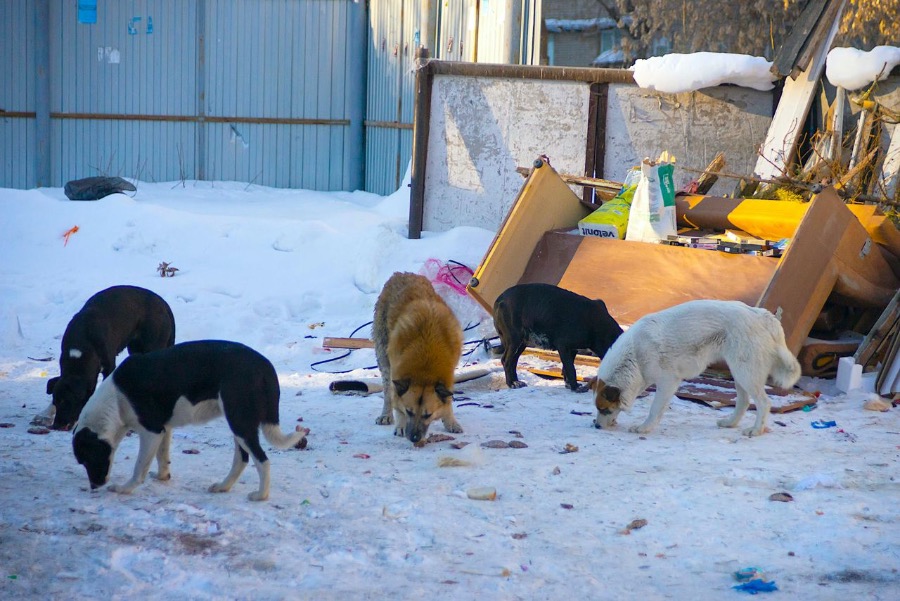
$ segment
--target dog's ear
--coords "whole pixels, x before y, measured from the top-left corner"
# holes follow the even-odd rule
[[[393,380],[395,391],[398,397],[402,397],[408,390],[410,386],[410,379],[405,379],[403,380]]]
[[[621,391],[619,388],[611,386],[606,386],[604,390],[604,395],[606,399],[610,402],[615,403],[620,403],[620,397]]]
[[[57,376],[49,379],[47,383],[46,393],[49,395],[52,395],[58,381],[61,378]]]
[[[435,390],[436,394],[440,397],[441,401],[445,403],[450,402],[453,392],[445,387],[443,383],[439,382],[435,384]]]

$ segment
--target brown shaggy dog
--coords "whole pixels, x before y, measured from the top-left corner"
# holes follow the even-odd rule
[[[455,368],[462,352],[462,331],[458,321],[450,308],[434,290],[429,280],[421,275],[397,272],[388,279],[375,305],[373,328],[372,332],[377,360],[384,386],[384,406],[375,423],[383,425],[395,423],[395,435],[404,436],[414,443],[424,440],[431,421],[441,419],[447,431],[457,433],[464,431],[453,416],[452,391]]]

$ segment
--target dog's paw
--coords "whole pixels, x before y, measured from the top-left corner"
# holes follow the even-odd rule
[[[388,425],[393,424],[393,416],[390,414],[386,414],[379,416],[376,420],[376,425]]]
[[[527,387],[527,383],[520,381],[522,380],[517,380],[507,385],[511,389],[517,389]]]
[[[579,393],[585,393],[591,391],[591,387],[590,384],[581,384],[576,386],[573,390],[574,392]]]
[[[115,493],[128,495],[132,493],[135,487],[127,484],[118,485],[116,484],[111,484],[106,488],[110,491]]]
[[[649,426],[642,424],[638,426],[633,426],[629,427],[629,432],[634,433],[641,434],[645,434],[649,433],[653,430],[653,426]]]
[[[256,491],[248,494],[248,499],[251,501],[266,501],[268,498],[268,493],[264,493],[259,491]]]
[[[31,420],[30,425],[45,427],[49,428],[53,425],[54,417],[50,416],[38,414]]]
[[[453,420],[452,421],[444,420],[443,423],[446,430],[451,433],[463,433],[463,429],[457,421]]]
[[[394,435],[400,437],[405,437],[405,433],[404,428],[402,428],[398,426],[399,427],[396,427],[394,431]]]
[[[159,481],[167,481],[171,480],[171,472],[166,471],[162,473],[154,472],[150,472],[151,477]]]
[[[208,492],[217,493],[224,493],[229,492],[231,487],[226,485],[223,483],[217,483],[212,485],[208,488]]]
[[[765,433],[767,429],[764,427],[762,428],[750,427],[743,430],[742,433],[744,436],[751,437],[759,436]]]
[[[723,428],[731,428],[736,427],[738,422],[730,418],[724,418],[717,420],[718,427]]]

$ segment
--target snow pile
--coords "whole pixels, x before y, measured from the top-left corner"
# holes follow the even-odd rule
[[[673,93],[687,92],[723,84],[732,84],[765,91],[773,88],[776,77],[770,70],[772,63],[763,58],[737,54],[701,52],[690,54],[673,54],[637,60],[633,68],[635,80],[640,87],[662,92]]]
[[[853,48],[834,48],[828,53],[826,67],[826,77],[832,85],[849,90],[854,90],[869,86],[873,81],[886,79],[892,69],[900,63],[900,48],[891,46],[879,46],[870,51],[863,51]]]

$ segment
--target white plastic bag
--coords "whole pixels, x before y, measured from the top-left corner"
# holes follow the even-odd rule
[[[635,192],[631,207],[625,239],[630,241],[657,242],[677,233],[675,210],[673,172],[675,166],[671,163],[657,163],[645,158],[641,165],[641,179]]]

